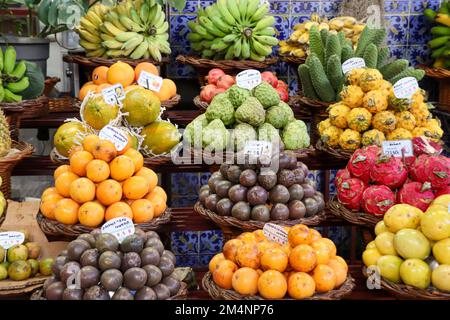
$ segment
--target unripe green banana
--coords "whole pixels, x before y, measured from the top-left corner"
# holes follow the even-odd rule
[[[5,92],[3,87],[0,83],[0,102],[3,102],[5,94]]]
[[[134,50],[144,39],[145,38],[141,35],[139,35],[127,41],[122,45],[121,49],[128,51],[129,50]]]
[[[12,83],[7,83],[6,88],[13,93],[19,93],[23,91],[28,88],[29,84],[29,78],[27,77],[23,77],[23,78],[16,82]]]
[[[232,14],[228,11],[227,4],[227,0],[218,0],[216,4],[219,11],[225,22],[229,24],[230,25],[234,25],[236,22]]]
[[[16,52],[13,46],[8,45],[6,48],[4,55],[3,68],[3,73],[7,74],[9,75],[14,69],[16,61]]]
[[[131,53],[130,58],[135,59],[141,59],[144,55],[145,52],[148,52],[148,42],[146,41],[142,41],[136,49]]]
[[[166,21],[164,21],[162,26],[158,27],[156,30],[156,34],[158,34],[158,35],[167,33],[167,32],[169,29],[169,23]]]
[[[235,0],[226,0],[227,6],[227,8],[229,12],[237,22],[242,22],[241,17],[238,5],[238,2]]]
[[[115,40],[122,42],[125,42],[129,40],[139,36],[139,34],[135,32],[123,32],[115,36]]]
[[[192,32],[187,35],[187,39],[192,43],[199,42],[203,40],[203,37],[200,35],[196,33],[195,33]]]
[[[22,60],[18,63],[17,63],[12,73],[10,74],[9,75],[18,79],[21,79],[24,75],[26,71],[26,66],[25,61]]]
[[[259,6],[260,0],[248,0],[248,3],[246,13],[246,19],[249,20],[250,20],[253,14],[255,13]]]
[[[147,25],[150,12],[150,9],[146,2],[145,3],[141,5],[139,15],[142,22]]]
[[[254,38],[259,42],[264,45],[273,46],[279,45],[278,44],[278,39],[274,37],[270,36],[261,36],[255,35]]]
[[[0,76],[2,71],[3,71],[4,63],[3,51],[0,47]]]
[[[259,32],[257,31],[262,30],[265,28],[273,26],[273,25],[275,22],[275,18],[272,16],[266,16],[260,20],[253,29],[253,32]]]
[[[272,48],[269,46],[264,45],[259,42],[255,39],[252,39],[252,47],[255,52],[256,53],[261,56],[267,56],[271,54],[272,52]]]
[[[226,34],[229,34],[231,31],[232,33],[232,26],[231,26],[224,22],[220,16],[216,15],[215,16],[211,16],[209,17],[216,27],[220,30]]]
[[[238,4],[240,16],[241,18],[241,22],[244,23],[246,22],[246,12],[248,4],[248,0],[239,0],[239,4]]]
[[[120,49],[122,47],[123,43],[116,40],[105,40],[107,41],[103,41],[102,44],[103,46],[109,49]]]
[[[259,21],[268,13],[269,9],[269,5],[266,3],[265,3],[257,9],[251,17],[251,22],[257,22]]]
[[[14,102],[18,102],[22,101],[22,97],[11,92],[9,89],[5,88],[4,89],[4,99],[2,99],[6,102],[10,102],[10,103]]]
[[[234,55],[234,49],[233,45],[230,45],[225,55],[224,59],[227,60],[232,60]]]
[[[137,24],[140,25],[144,22],[142,21],[141,21],[140,17],[136,10],[133,7],[130,11],[130,15],[131,19]]]
[[[241,54],[242,44],[242,39],[240,39],[235,42],[233,48],[234,46],[234,52],[233,50],[234,57],[239,58],[240,58]]]
[[[142,27],[131,19],[125,16],[120,16],[120,18],[119,18],[122,25],[124,25],[127,29],[131,31],[140,32],[144,31]]]
[[[255,33],[256,35],[267,36],[274,36],[276,34],[276,30],[272,27],[268,27],[263,29]]]
[[[248,59],[250,56],[250,47],[249,40],[247,38],[243,38],[242,40],[242,44],[241,55],[243,59]]]

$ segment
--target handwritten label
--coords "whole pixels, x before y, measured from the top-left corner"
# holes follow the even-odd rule
[[[137,82],[138,84],[139,85],[149,90],[155,91],[156,92],[160,92],[163,82],[163,78],[160,77],[145,71],[141,71]]]
[[[122,101],[125,97],[125,92],[123,86],[119,83],[106,88],[101,91],[102,94],[105,102],[111,105],[120,104],[121,104],[121,99]]]
[[[15,245],[19,245],[23,243],[25,239],[25,235],[21,232],[13,231],[10,231],[6,232],[0,232],[0,246],[4,248],[4,249],[8,249],[13,246]]]
[[[350,71],[357,68],[364,68],[366,67],[365,62],[363,58],[355,57],[356,58],[351,58],[345,61],[342,65],[342,70],[344,74],[345,74]]]
[[[257,70],[249,69],[250,70],[245,70],[236,75],[236,83],[239,87],[250,90],[259,85],[262,81],[261,73]]]
[[[417,80],[413,77],[407,77],[401,79],[394,84],[393,89],[395,97],[399,98],[400,99],[407,99],[411,98],[414,93],[419,89],[419,86]]]
[[[120,244],[127,236],[134,234],[135,230],[134,224],[133,223],[131,219],[124,217],[117,217],[119,218],[114,218],[105,223],[101,228],[101,232],[104,233],[108,233],[114,235],[118,240]]]
[[[287,243],[288,239],[288,235],[287,233],[282,226],[270,223],[266,223],[263,228],[263,233],[264,235],[269,241],[276,242],[283,244]]]
[[[258,158],[264,155],[270,157],[272,153],[272,146],[271,142],[266,141],[250,140],[245,143],[244,150],[244,154],[245,156],[254,157]]]
[[[102,139],[111,141],[119,152],[123,150],[127,146],[128,142],[128,138],[126,134],[122,129],[114,127],[110,125],[106,126],[100,130],[99,134],[99,138]]]
[[[383,141],[382,145],[383,153],[386,155],[396,157],[410,157],[414,156],[412,142],[411,140],[397,140],[393,141]]]

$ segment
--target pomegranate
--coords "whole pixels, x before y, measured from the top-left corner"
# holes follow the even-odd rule
[[[261,75],[262,81],[263,81],[267,82],[272,85],[273,88],[277,88],[278,86],[278,79],[274,73],[269,71],[264,71],[266,72],[262,72]]]
[[[440,195],[450,194],[450,185],[447,185],[447,186],[441,189],[438,189],[435,194],[435,197],[442,196]]]
[[[233,76],[227,75],[226,74],[221,76],[220,76],[217,82],[217,87],[220,88],[228,89],[229,88],[234,84],[235,84],[235,80]]]
[[[286,89],[287,92],[288,88],[288,85],[282,80],[278,80],[278,83],[277,88],[282,88]]]
[[[207,84],[209,85],[204,86],[201,91],[200,94],[200,99],[203,101],[208,103],[209,104],[217,93],[216,92],[217,88],[216,86],[212,84]]]
[[[405,183],[398,194],[398,199],[399,203],[405,203],[416,207],[423,211],[425,211],[428,207],[435,197],[431,189],[431,184],[428,182],[423,183],[417,182]]]
[[[216,85],[217,83],[217,82],[221,76],[225,75],[225,73],[222,69],[218,68],[214,68],[209,71],[207,76],[206,77],[208,84],[212,84]]]
[[[360,210],[361,201],[365,186],[363,182],[359,179],[355,178],[351,178],[344,181],[339,185],[338,190],[337,198],[341,204],[342,204],[347,208],[353,210]]]
[[[355,177],[363,181],[367,185],[370,180],[370,171],[371,171],[376,159],[376,155],[373,149],[363,148],[364,149],[359,149],[354,152],[347,165],[347,168],[353,177]]]
[[[395,157],[390,157],[383,155],[378,157],[374,164],[370,173],[370,177],[373,182],[380,185],[385,185],[393,189],[397,188],[403,185],[407,178],[408,173],[404,165],[400,159]]]
[[[223,93],[228,90],[225,89],[223,88],[216,88],[214,92],[214,96],[219,94],[221,93]]]
[[[349,170],[346,167],[345,169],[341,169],[337,171],[334,182],[335,186],[338,188],[341,183],[346,180],[352,178],[352,177]]]
[[[440,156],[428,156],[425,166],[425,175],[427,179],[431,184],[432,189],[440,189],[450,184],[450,159],[444,156],[438,155]],[[420,182],[425,182],[424,180]]]
[[[393,191],[389,187],[382,185],[373,185],[375,186],[370,186],[363,192],[362,199],[362,207],[364,212],[375,215],[384,215],[389,208],[395,204],[395,195]]]
[[[277,91],[279,95],[281,100],[284,102],[288,102],[289,98],[288,91],[286,89],[282,88],[276,88],[276,92]]]

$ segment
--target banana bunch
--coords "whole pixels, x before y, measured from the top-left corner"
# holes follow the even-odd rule
[[[14,103],[22,101],[22,97],[20,93],[28,88],[30,84],[29,79],[25,74],[27,70],[26,63],[22,60],[16,63],[16,52],[13,46],[7,46],[4,53],[0,48],[0,102]]]
[[[443,1],[440,6],[437,12],[430,9],[424,9],[424,15],[427,19],[436,24],[430,30],[433,39],[428,42],[428,45],[432,51],[431,56],[434,60],[433,66],[436,68],[443,68],[450,69],[450,2],[446,1]]]
[[[272,25],[275,23],[275,18],[268,15],[269,10],[269,6],[267,2],[260,6],[260,0],[218,0],[217,2],[209,6],[204,9],[198,8],[198,16],[196,21],[189,21],[188,25],[191,31],[188,35],[188,39],[191,43],[192,49],[201,53],[203,57],[216,60],[247,59],[258,61],[262,61],[272,53],[272,47],[278,45],[278,40],[274,36],[276,32]]]
[[[86,56],[91,57],[102,57],[107,58],[106,49],[102,46],[102,42],[101,33],[99,29],[103,22],[103,18],[110,8],[104,5],[100,2],[91,7],[87,12],[80,20],[79,26],[74,30],[79,34],[80,38],[79,44],[84,48],[86,52]]]

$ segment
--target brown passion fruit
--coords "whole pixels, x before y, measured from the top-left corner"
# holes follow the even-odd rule
[[[112,300],[134,300],[134,297],[129,289],[124,287],[121,287],[114,293],[111,299]]]
[[[82,300],[83,298],[84,290],[82,289],[71,288],[67,288],[63,291],[62,300]]]
[[[232,216],[238,219],[243,221],[247,221],[250,220],[250,215],[251,211],[250,206],[247,202],[242,201],[238,201],[233,207],[231,213]]]
[[[80,262],[81,266],[92,266],[97,268],[98,266],[98,262],[99,254],[97,249],[88,249],[81,255]]]
[[[117,269],[110,269],[103,272],[100,278],[100,282],[103,287],[104,288],[108,291],[115,291],[122,286],[123,282],[123,277],[122,272],[121,272]]]
[[[121,265],[121,259],[117,253],[112,251],[106,251],[101,254],[98,261],[98,265],[100,270],[103,271],[110,269],[120,269]]]
[[[160,255],[157,249],[156,249],[152,247],[146,247],[148,248],[144,248],[140,255],[141,263],[143,266],[148,265],[158,265],[160,260]]]
[[[117,251],[119,247],[119,243],[117,239],[114,235],[106,233],[102,234],[100,234],[96,239],[96,243],[95,245],[100,254],[106,251]]]
[[[217,202],[216,209],[216,213],[221,216],[230,216],[231,214],[231,210],[233,206],[233,202],[228,198],[223,198]]]
[[[80,258],[84,251],[85,251],[91,248],[90,244],[86,241],[81,239],[77,239],[77,240],[72,241],[68,244],[67,249],[68,253],[67,256],[70,261],[79,261]]]
[[[156,266],[154,265],[146,265],[141,268],[144,269],[147,274],[147,281],[146,285],[150,287],[152,287],[157,284],[160,283],[163,277],[162,271]]]
[[[161,257],[158,267],[161,271],[164,277],[172,274],[175,268],[175,265],[171,258],[165,257]]]
[[[59,281],[58,281],[51,284],[47,287],[45,291],[45,295],[46,299],[51,300],[61,300],[65,289],[65,285],[63,282]]]
[[[166,285],[170,292],[170,296],[175,296],[173,295],[177,294],[181,287],[181,285],[179,281],[173,277],[169,276],[167,277],[165,277],[162,281],[163,284]]]
[[[155,291],[158,300],[166,300],[170,298],[170,291],[168,287],[164,284],[160,283],[151,288]]]
[[[147,274],[145,270],[141,268],[137,268],[135,267],[127,270],[124,274],[124,278],[123,283],[125,287],[131,290],[138,290],[142,288],[147,282]]]
[[[145,286],[137,291],[136,290],[135,297],[134,295],[135,300],[157,300],[157,298],[156,294],[152,288]]]
[[[264,222],[268,222],[270,219],[270,211],[268,207],[264,205],[258,205],[254,207],[253,207],[251,211],[251,220],[261,221]]]
[[[83,300],[110,300],[110,297],[107,291],[103,288],[97,285],[93,285],[95,286],[92,286],[88,289],[85,292],[83,296]]]
[[[135,267],[140,267],[141,265],[141,259],[138,253],[134,252],[128,252],[126,253],[125,253],[122,259],[121,267],[121,271],[124,272],[129,269]]]
[[[92,266],[86,266],[81,268],[80,273],[79,279],[80,283],[80,287],[83,289],[86,289],[94,285],[98,284],[100,277],[100,273],[98,269]]]

